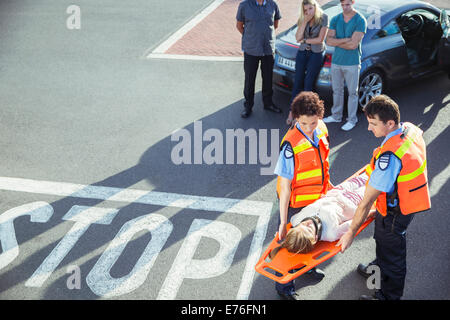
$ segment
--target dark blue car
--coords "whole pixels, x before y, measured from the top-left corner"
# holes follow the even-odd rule
[[[354,8],[364,15],[368,22],[368,29],[362,41],[362,59],[360,75],[359,96],[359,106],[363,106],[373,97],[382,93],[387,89],[420,77],[443,71],[450,73],[450,25],[448,13],[426,2],[406,0],[359,0],[354,3]],[[295,59],[298,48],[295,37],[297,26],[295,25],[277,36],[274,72],[274,88],[290,92],[293,86],[295,69]],[[330,67],[334,47],[327,46],[324,64],[318,76],[316,83],[316,90],[321,96],[326,98],[332,96]],[[343,11],[339,0],[332,0],[321,7],[330,19]]]

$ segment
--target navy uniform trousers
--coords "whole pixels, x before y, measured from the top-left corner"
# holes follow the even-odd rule
[[[375,227],[374,238],[376,242],[376,259],[375,263],[379,266],[381,275],[381,292],[384,298],[390,300],[399,300],[403,294],[406,274],[406,230],[413,218],[413,214],[404,215],[399,212],[394,214],[389,212],[384,218],[378,211],[375,218]]]

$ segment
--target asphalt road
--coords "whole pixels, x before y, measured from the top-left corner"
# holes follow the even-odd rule
[[[251,148],[246,144],[244,164],[238,163],[238,150],[226,147],[226,130],[251,129],[263,142],[283,136],[289,96],[276,92],[273,99],[285,110],[282,115],[265,112],[262,108],[261,93],[257,93],[254,112],[248,120],[240,117],[242,107],[243,69],[241,62],[227,62],[145,59],[145,55],[209,4],[209,0],[175,1],[135,1],[131,4],[114,1],[76,1],[81,10],[81,29],[69,30],[66,26],[68,1],[1,1],[0,6],[0,183],[1,244],[0,259],[0,299],[278,299],[272,281],[252,271],[251,259],[269,244],[277,228],[276,181],[274,175],[261,175],[261,167],[267,167],[259,154],[256,163],[250,161]],[[438,75],[389,92],[401,107],[402,120],[415,123],[423,129],[428,148],[428,167],[433,210],[416,216],[408,229],[408,269],[404,299],[450,299],[449,250],[449,155],[450,80],[445,75]],[[354,272],[358,263],[371,261],[376,253],[372,226],[368,226],[345,254],[339,254],[321,265],[327,276],[318,283],[304,275],[297,282],[297,291],[302,299],[354,299],[369,292],[365,281]],[[381,141],[368,132],[366,120],[360,113],[358,126],[349,133],[341,131],[336,123],[329,126],[331,141],[331,175],[333,183],[339,183],[366,164],[372,151]],[[204,133],[209,129],[223,139],[222,157],[224,164],[208,164],[205,157],[194,158],[210,145],[208,140],[196,145],[196,132]],[[172,136],[179,128],[190,134],[190,164],[175,165],[173,151],[177,145]],[[269,154],[276,152],[267,141]],[[13,224],[6,217],[16,217]],[[79,273],[80,283],[74,278]]]

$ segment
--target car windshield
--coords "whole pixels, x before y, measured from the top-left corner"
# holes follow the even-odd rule
[[[329,21],[333,17],[342,12],[342,8],[339,1],[332,1],[322,6],[323,11],[328,15]],[[368,4],[359,2],[355,2],[354,9],[361,13],[367,20],[369,16],[374,14],[373,10],[369,8],[371,6]],[[297,26],[293,26],[282,38],[283,40],[292,43],[296,43],[295,35],[297,31]]]

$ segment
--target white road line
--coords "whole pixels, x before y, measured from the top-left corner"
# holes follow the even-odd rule
[[[162,43],[155,49],[154,49],[152,53],[165,53],[169,48],[186,34],[212,12],[221,4],[225,1],[223,0],[216,0],[213,2],[187,23]]]
[[[60,182],[56,182],[18,178],[0,177],[0,190],[4,190],[52,195],[105,200],[123,202],[130,202],[162,206],[169,206],[197,210],[214,211],[236,213],[259,216],[261,211],[267,210],[268,206],[272,206],[272,202],[267,202],[247,200],[212,197],[205,197],[162,192],[118,188],[112,187],[86,185]]]
[[[273,203],[269,202],[246,200],[212,197],[204,197],[161,192],[88,185],[27,179],[22,178],[0,177],[0,190],[81,198],[96,199],[108,201],[129,202],[163,206],[169,206],[181,208],[226,213],[233,213],[256,216],[258,217],[257,223],[248,256],[241,283],[236,298],[241,300],[248,299],[252,285],[255,272],[254,266],[262,252],[263,243],[266,235],[272,209]]]
[[[155,53],[150,53],[146,58],[163,59],[188,60],[212,61],[225,61],[240,62],[244,60],[244,58],[240,56],[241,57],[231,56],[204,56],[190,55],[186,55]]]

